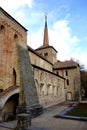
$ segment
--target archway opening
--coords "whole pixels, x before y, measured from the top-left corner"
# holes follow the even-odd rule
[[[70,101],[72,100],[72,94],[73,93],[69,92],[67,94],[67,100]]]
[[[15,94],[11,96],[6,102],[4,106],[1,114],[2,116],[2,120],[5,121],[10,121],[15,119],[16,117],[16,111],[18,104],[19,98],[19,94]]]

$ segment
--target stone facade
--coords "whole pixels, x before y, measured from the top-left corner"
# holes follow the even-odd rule
[[[33,66],[34,77],[38,93],[40,104],[45,107],[60,103],[65,101],[65,85],[64,87],[65,83],[65,79],[60,76],[58,76],[52,72],[45,70],[36,66]]]
[[[0,108],[1,112],[1,115],[3,115],[3,119],[7,119],[6,118],[5,116],[10,113],[16,113],[16,110],[17,106],[14,105],[15,107],[13,108],[14,96],[18,94],[16,92],[16,90],[14,94],[12,88],[15,87],[15,90],[19,85],[19,99],[17,95],[17,103],[16,105],[17,105],[21,106],[26,105],[22,108],[27,109],[26,112],[28,111],[34,111],[35,114],[37,108],[42,108],[41,106],[39,107],[39,102],[37,92],[33,75],[32,70],[32,69],[28,52],[27,43],[27,30],[13,18],[6,12],[1,8],[0,9],[0,91],[1,89],[0,99],[3,103],[4,101],[4,105],[1,104]],[[6,96],[8,97],[10,98],[6,98]],[[18,112],[20,111],[18,108]],[[11,97],[9,96],[10,94],[11,96]],[[37,111],[36,115],[38,113]],[[13,95],[11,94],[13,93]],[[10,110],[8,109],[10,108]],[[31,113],[32,116],[32,112]],[[9,108],[8,107],[9,105]],[[36,109],[33,109],[34,108]]]
[[[42,47],[35,50],[34,50],[29,47],[28,48],[31,62],[34,75],[34,77],[38,93],[40,103],[44,108],[52,105],[60,103],[65,101],[65,78],[62,77],[64,76],[60,76],[58,75],[53,72],[53,64],[54,58],[56,62],[57,60],[56,58],[57,52],[52,46],[48,46],[50,47],[46,47],[45,49]],[[44,53],[48,52],[46,53],[48,53],[47,57],[49,58],[45,58]],[[53,55],[54,54],[56,55]]]
[[[38,54],[40,53],[38,53],[29,47],[28,47],[30,59],[31,60],[31,64],[35,65],[42,68],[46,70],[49,70],[51,73],[53,70],[53,64],[47,60],[41,55]]]
[[[0,89],[4,90],[11,86],[16,85],[16,86],[20,86],[20,69],[18,63],[18,54],[16,44],[17,40],[17,36],[18,36],[19,42],[20,43],[22,44],[20,45],[25,47],[27,42],[27,36],[26,38],[27,33],[25,29],[20,25],[19,27],[18,23],[14,20],[15,21],[11,21],[13,20],[8,14],[8,17],[6,17],[5,13],[2,13],[5,11],[0,11]]]
[[[44,46],[35,50],[37,52],[41,55],[51,63],[54,64],[56,61],[57,63],[57,51],[51,46],[46,46],[44,47]]]
[[[80,69],[78,63],[74,62],[76,61],[71,60],[71,61],[58,62],[54,64],[54,71],[55,73],[60,75],[64,77],[66,80],[65,84],[66,88],[66,99],[69,100],[78,100],[76,101],[81,100],[80,88],[81,88],[80,73]]]

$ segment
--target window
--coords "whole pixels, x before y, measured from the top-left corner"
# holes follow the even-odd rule
[[[43,54],[45,55],[43,56],[48,56],[48,52],[47,52]]]
[[[66,72],[66,76],[68,76],[68,71],[66,69],[65,74]]]
[[[0,27],[0,30],[3,30],[4,28],[4,26],[2,24]]]
[[[14,42],[17,43],[18,43],[18,37],[15,33],[14,38]]]
[[[69,85],[69,80],[67,78],[67,85]]]
[[[0,92],[4,91],[2,90],[4,89],[0,89]]]
[[[0,25],[0,33],[4,33],[5,28],[4,27],[3,25]]]
[[[57,75],[59,75],[59,72],[57,72]]]

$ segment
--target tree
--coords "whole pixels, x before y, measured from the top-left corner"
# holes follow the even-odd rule
[[[87,71],[85,70],[81,70],[81,87],[83,91],[84,89],[84,97],[87,98]]]

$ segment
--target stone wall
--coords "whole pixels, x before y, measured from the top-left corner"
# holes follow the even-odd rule
[[[31,64],[38,66],[44,69],[48,70],[52,72],[52,64],[51,64],[44,59],[37,55],[29,51],[30,61],[31,59]]]
[[[58,74],[64,77],[66,80],[65,84],[66,88],[66,96],[67,100],[79,100],[77,99],[80,95],[80,89],[81,85],[80,76],[80,71],[78,65],[77,67],[69,69],[65,68],[67,69],[64,69],[58,70]],[[67,76],[66,74],[66,70],[68,74]]]
[[[51,46],[48,46],[46,49],[46,47],[42,49],[39,50],[38,48],[36,51],[43,56],[50,62],[53,64],[56,62],[57,62],[57,53],[55,49]]]
[[[62,78],[54,74],[49,72],[50,71],[42,70],[39,68],[35,68],[35,65],[33,69],[34,73],[34,77],[36,85],[39,98],[40,103],[45,109],[45,107],[60,103],[65,101],[65,85],[64,87],[65,83],[65,80]]]
[[[6,89],[11,86],[15,85],[20,86],[20,69],[18,63],[18,54],[16,44],[17,42],[21,43],[22,46],[25,46],[26,44],[26,33],[25,29],[20,26],[12,17],[8,15],[7,17],[7,15],[2,9],[0,12],[0,89]]]

